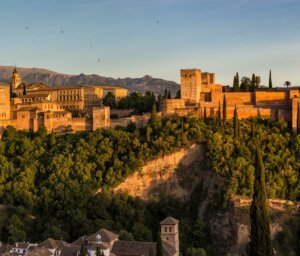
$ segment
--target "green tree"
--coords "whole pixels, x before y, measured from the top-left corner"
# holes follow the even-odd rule
[[[204,123],[207,123],[207,114],[206,107],[204,107],[204,112],[203,119]]]
[[[267,204],[267,200],[265,184],[265,173],[264,166],[262,158],[260,146],[258,141],[256,141],[256,155],[255,159],[256,161],[255,168],[256,166],[253,198],[250,210],[251,228],[250,234],[249,255],[252,256],[273,256],[273,252],[271,244],[270,231],[270,225],[268,209]]]
[[[270,69],[269,74],[269,88],[272,88],[272,72]]]
[[[170,89],[168,92],[168,99],[172,99]]]
[[[216,121],[217,121],[217,124],[220,128],[222,125],[222,120],[221,113],[221,109],[220,100],[219,102],[218,109]]]
[[[103,105],[105,106],[109,106],[111,108],[116,108],[117,104],[115,96],[112,92],[108,92],[103,99]]]
[[[239,91],[240,87],[239,76],[238,72],[237,72],[234,78],[233,87],[234,91],[237,92]]]
[[[244,76],[243,78],[242,76],[241,83],[241,89],[244,91],[249,92],[251,83],[251,81],[249,77]]]
[[[254,73],[252,74],[251,85],[251,91],[254,92],[255,90],[256,81],[256,77]]]
[[[179,99],[181,98],[181,90],[178,90],[176,94],[176,97],[174,98]]]
[[[163,256],[163,250],[162,245],[161,236],[160,232],[158,232],[157,239],[156,248],[157,252],[156,255],[159,256]]]
[[[125,230],[121,230],[119,233],[119,240],[128,241],[133,241],[134,239],[133,234]]]
[[[97,247],[96,250],[96,256],[104,256],[104,254],[102,250],[101,251],[99,247]]]
[[[223,104],[223,123],[225,123],[227,118],[227,108],[226,97],[224,93]]]
[[[88,256],[88,254],[86,246],[85,241],[81,244],[80,251],[80,252],[79,256]]]
[[[289,81],[285,81],[285,83],[284,84],[287,88],[291,86],[291,82]]]
[[[255,84],[256,88],[258,88],[261,82],[261,80],[260,76],[256,76],[255,79]]]
[[[234,114],[233,121],[234,133],[234,137],[237,138],[238,138],[239,134],[239,122],[237,108],[235,105]]]
[[[151,135],[152,131],[151,127],[147,125],[146,130],[146,142],[149,144],[151,141]]]
[[[300,104],[298,101],[297,110],[297,131],[299,135],[300,133]]]

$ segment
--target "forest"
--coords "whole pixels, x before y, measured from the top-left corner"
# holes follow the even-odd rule
[[[49,237],[72,241],[85,234],[90,234],[101,228],[105,228],[120,234],[120,239],[134,239],[142,241],[157,241],[159,222],[168,215],[180,219],[180,240],[181,248],[185,248],[186,255],[205,255],[205,250],[212,256],[214,251],[214,245],[206,222],[198,220],[196,213],[201,190],[195,190],[189,201],[181,202],[174,198],[164,198],[154,201],[146,201],[123,194],[112,194],[111,189],[121,182],[129,175],[139,170],[141,166],[151,160],[195,143],[203,144],[206,149],[207,166],[218,174],[222,189],[219,200],[224,203],[219,206],[224,208],[232,195],[252,196],[254,177],[254,137],[260,137],[262,154],[265,167],[267,193],[269,198],[280,198],[295,201],[300,201],[300,134],[294,136],[286,122],[277,122],[259,117],[239,121],[238,134],[232,120],[222,121],[211,118],[199,119],[192,116],[163,118],[158,116],[154,106],[149,124],[144,128],[138,130],[133,123],[126,128],[119,127],[107,130],[99,129],[93,132],[84,132],[72,133],[59,136],[53,133],[48,134],[44,128],[40,128],[37,133],[17,131],[12,127],[7,127],[0,144],[0,240],[9,242],[20,241],[41,241]]]

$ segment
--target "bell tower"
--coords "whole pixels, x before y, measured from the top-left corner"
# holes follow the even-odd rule
[[[17,67],[15,67],[12,74],[11,80],[11,84],[12,90],[16,89],[21,83],[21,78],[16,68]]]
[[[178,225],[179,221],[178,220],[171,217],[167,217],[166,219],[161,222],[160,221],[161,231],[161,237],[163,252],[163,256],[179,256],[179,234]]]

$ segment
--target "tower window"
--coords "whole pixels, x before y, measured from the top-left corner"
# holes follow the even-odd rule
[[[172,232],[172,227],[169,227],[169,232]]]
[[[165,227],[165,232],[167,232],[167,227]]]

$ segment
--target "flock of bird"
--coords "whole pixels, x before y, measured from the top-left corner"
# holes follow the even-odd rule
[[[64,30],[60,30],[60,34],[64,34]],[[23,27],[27,30],[29,30],[29,27],[27,26]],[[159,20],[158,21],[157,19],[156,24],[159,24]],[[98,58],[98,62],[100,62],[100,60],[102,59]],[[93,48],[92,44],[91,46],[90,44],[90,48]],[[34,41],[33,39],[32,41]]]

